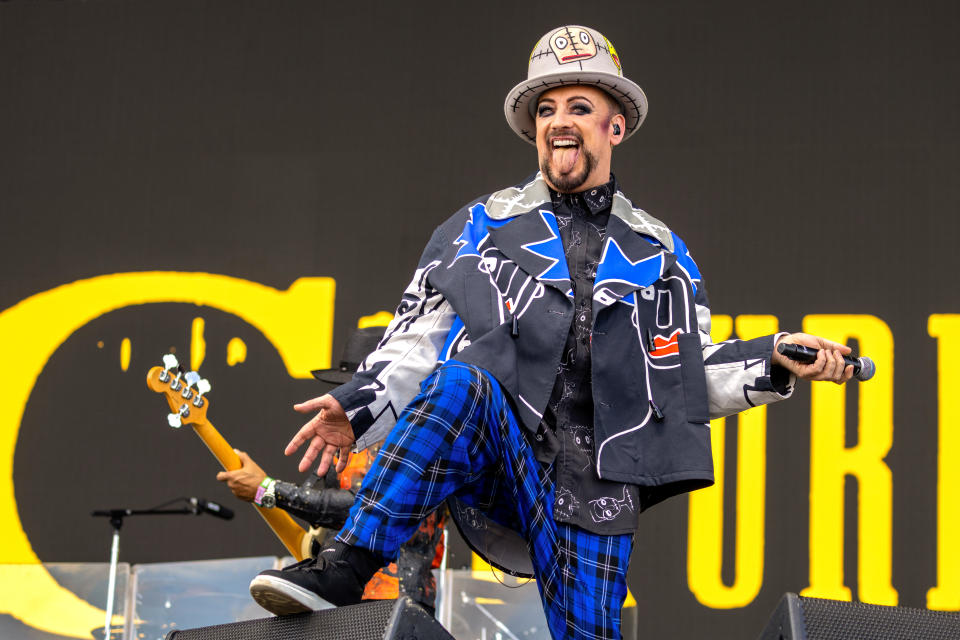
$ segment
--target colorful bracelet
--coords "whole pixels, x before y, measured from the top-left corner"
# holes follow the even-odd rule
[[[273,486],[274,480],[267,476],[259,485],[253,502],[258,506],[263,506],[262,501],[264,496]]]

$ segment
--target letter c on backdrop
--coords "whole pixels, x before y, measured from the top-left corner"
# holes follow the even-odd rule
[[[50,357],[74,332],[98,317],[120,308],[153,303],[189,303],[215,308],[238,316],[259,330],[275,346],[292,378],[310,378],[310,368],[329,367],[336,283],[330,278],[299,278],[285,292],[246,280],[216,274],[177,272],[137,272],[105,275],[71,283],[32,296],[0,313],[0,351],[8,365],[0,369],[0,549],[0,563],[36,564],[40,562],[23,530],[17,509],[13,480],[14,455],[20,425],[31,391]],[[24,567],[23,580],[0,581],[0,612],[9,614],[32,627],[70,637],[89,637],[89,631],[78,635],[77,629],[94,629],[103,625],[105,613],[59,585],[42,567]]]

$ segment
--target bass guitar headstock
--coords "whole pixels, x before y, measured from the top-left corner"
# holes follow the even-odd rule
[[[209,402],[202,397],[211,390],[211,384],[194,371],[184,372],[175,355],[167,353],[163,358],[163,367],[157,366],[150,369],[147,376],[148,387],[153,391],[164,394],[171,410],[168,416],[168,424],[172,427],[178,428],[183,424],[201,424],[205,422]]]

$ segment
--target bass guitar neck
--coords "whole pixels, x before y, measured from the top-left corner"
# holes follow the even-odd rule
[[[175,378],[171,368],[158,367],[154,367],[148,372],[147,383],[152,390],[165,395],[172,412],[167,418],[171,426],[179,426],[184,423],[189,424],[225,470],[231,471],[241,468],[242,464],[239,457],[231,446],[206,417],[209,401],[201,395],[206,391],[192,390],[186,378],[182,380],[179,373]],[[307,532],[283,510],[274,508],[270,509],[252,505],[283,544],[292,556],[299,560],[305,558],[304,541]],[[205,387],[209,390],[209,382]]]

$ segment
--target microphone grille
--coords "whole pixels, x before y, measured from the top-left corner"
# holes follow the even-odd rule
[[[873,377],[876,371],[875,363],[868,357],[860,357],[860,371],[855,377],[860,381],[866,381]]]

